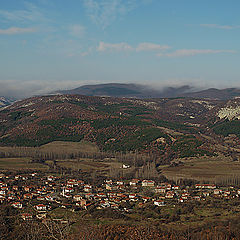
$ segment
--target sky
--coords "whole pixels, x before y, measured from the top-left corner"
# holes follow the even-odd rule
[[[179,86],[186,84],[200,88],[215,87],[219,88],[230,87],[240,87],[240,21],[239,14],[240,0],[25,0],[0,0],[0,96],[6,96],[25,97],[38,94],[42,94],[60,89],[70,89],[87,84],[112,83],[134,83],[151,85],[157,88],[168,86]]]

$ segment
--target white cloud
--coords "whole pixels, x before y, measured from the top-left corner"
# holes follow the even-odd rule
[[[235,51],[231,50],[221,50],[203,49],[180,49],[173,52],[167,53],[159,53],[158,56],[176,57],[182,57],[191,56],[207,54],[211,54],[226,53],[235,53]]]
[[[110,25],[113,21],[115,21],[117,17],[125,15],[129,12],[133,10],[142,4],[147,4],[151,2],[150,0],[83,0],[85,8],[86,8],[87,14],[92,21],[96,24],[102,27],[103,29]]]
[[[97,46],[97,51],[101,52],[110,51],[110,52],[117,51],[129,51],[134,49],[128,44],[124,42],[118,43],[108,43],[100,42],[98,48]]]
[[[34,28],[21,28],[15,27],[11,27],[7,29],[0,29],[0,35],[9,35],[20,34],[29,33],[36,32],[36,29]]]
[[[145,43],[141,43],[137,46],[136,51],[159,51],[166,50],[172,47],[168,46],[169,45],[162,45],[151,43],[143,42]]]
[[[77,24],[70,26],[69,31],[70,29],[70,33],[73,37],[74,36],[78,38],[82,38],[86,35],[85,34],[86,31],[84,26]]]
[[[235,25],[225,25],[211,24],[200,24],[200,26],[210,28],[224,29],[228,30],[240,28],[240,27],[239,25],[233,26]]]
[[[37,95],[41,95],[50,93],[54,91],[61,90],[71,89],[76,88],[82,85],[87,84],[98,83],[98,81],[92,80],[67,81],[54,80],[48,79],[50,80],[1,80],[0,78],[0,96],[10,97],[23,98],[32,96]]]
[[[42,13],[37,6],[33,5],[35,4],[25,2],[24,5],[25,5],[25,9],[23,10],[16,10],[10,11],[4,10],[0,10],[0,17],[2,18],[1,21],[20,22],[40,22],[47,19],[45,17]]]
[[[148,51],[160,53],[158,52],[171,48],[170,46],[166,45],[161,45],[152,43],[148,43],[146,42],[138,44],[138,46],[136,47],[134,47],[125,42],[117,43],[110,43],[100,42],[97,48],[97,51],[101,52],[105,52],[107,51],[111,52],[116,51],[133,51],[133,50],[137,52]]]

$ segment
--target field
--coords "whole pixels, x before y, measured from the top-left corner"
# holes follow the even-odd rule
[[[75,160],[70,159],[66,160],[61,160],[57,161],[57,165],[75,170],[79,170],[80,169],[84,171],[99,170],[104,170],[108,169],[108,165],[102,162],[99,162],[93,161],[90,159],[83,159]]]
[[[1,158],[0,161],[0,170],[25,170],[29,169],[34,170],[47,170],[48,168],[48,166],[42,164],[36,163],[31,163],[31,159],[27,158]]]
[[[102,161],[99,161],[91,159],[85,158],[80,158],[82,159],[77,159],[57,160],[56,162],[57,166],[77,171],[80,170],[87,173],[97,173],[102,176],[106,176],[110,178],[111,174],[120,174],[121,172],[121,175],[127,174],[133,170],[133,168],[123,169],[122,167],[122,163],[118,162],[113,159],[106,159]]]
[[[204,158],[194,158],[181,164],[177,166],[167,166],[162,168],[162,173],[169,179],[175,180],[182,179],[194,179],[200,181],[204,181],[215,182],[220,180],[218,179],[223,179],[236,177],[239,178],[240,176],[240,162],[232,162],[229,158],[223,157],[214,157],[210,158],[206,157]]]
[[[50,143],[40,146],[42,147],[0,147],[0,152],[9,153],[35,153],[33,152],[47,153],[51,152],[52,153],[63,154],[76,153],[80,152],[89,153],[94,153],[99,151],[98,147],[93,143],[85,141],[75,142],[59,141],[55,141]]]
[[[59,141],[55,141],[44,145],[40,147],[39,148],[40,151],[53,151],[53,152],[57,151],[57,153],[66,152],[72,152],[70,153],[79,152],[86,152],[90,153],[97,152],[99,151],[98,147],[93,143],[87,142],[88,141],[72,142]]]

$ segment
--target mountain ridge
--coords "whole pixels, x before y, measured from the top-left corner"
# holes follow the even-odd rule
[[[236,88],[226,88],[224,89],[210,88],[202,90],[197,90],[189,85],[185,85],[178,87],[165,87],[161,89],[155,88],[147,85],[135,84],[111,83],[105,83],[107,84],[85,85],[81,86],[77,88],[69,90],[63,90],[54,92],[54,94],[58,93],[59,94],[77,94],[89,96],[107,96],[111,97],[144,98],[169,98],[184,97],[189,98],[210,99],[214,99],[223,100],[232,99],[236,97],[240,97],[240,89]]]

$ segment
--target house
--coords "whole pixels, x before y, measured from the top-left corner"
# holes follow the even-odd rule
[[[193,196],[194,200],[199,201],[201,200],[200,196],[194,196],[194,198]]]
[[[218,195],[222,194],[222,190],[220,189],[214,189],[213,192],[214,195]],[[239,192],[240,194],[240,191]]]
[[[124,185],[124,182],[122,181],[117,181],[117,185],[121,185],[120,186]]]
[[[21,216],[23,220],[31,220],[33,216],[31,215],[33,214],[26,213],[22,213]]]
[[[29,192],[31,191],[32,187],[30,186],[25,186],[24,189],[24,191]]]
[[[122,167],[124,169],[130,168],[130,165],[123,164]]]
[[[54,181],[55,179],[55,177],[53,176],[48,176],[47,179],[49,181]]]
[[[165,197],[170,199],[174,197],[174,195],[175,195],[173,191],[168,191],[165,196]]]
[[[84,191],[87,192],[91,192],[92,190],[92,186],[87,184],[85,185],[84,186]]]
[[[44,190],[42,189],[38,189],[35,191],[39,194],[44,194]]]
[[[8,191],[8,187],[6,186],[2,186],[1,189],[3,191]]]
[[[48,216],[47,215],[46,213],[40,213],[36,215],[36,218],[39,219],[44,219]]]
[[[64,188],[64,192],[66,193],[70,193],[74,192],[74,189],[70,187],[66,187],[68,188]]]
[[[171,184],[167,183],[161,183],[160,185],[161,187],[165,187],[166,190],[171,190],[172,188]]]
[[[112,184],[113,183],[112,180],[105,180],[106,184]]]
[[[1,203],[4,202],[5,198],[5,196],[1,195],[0,196],[0,201]]]
[[[109,192],[106,194],[110,197],[116,196],[118,194],[115,192]]]
[[[139,182],[139,180],[137,179],[132,179],[129,184],[131,186],[136,186]]]
[[[16,185],[15,184],[12,188],[13,191],[18,191],[18,186]]]
[[[49,195],[48,195],[44,198],[48,201],[54,201],[54,197]]]
[[[83,207],[87,204],[87,200],[86,199],[82,199],[76,203],[76,206],[80,206]]]
[[[181,197],[178,201],[181,203],[185,202],[184,201],[183,197],[182,199]]]
[[[137,201],[138,199],[136,194],[129,194],[129,197],[130,201]]]
[[[206,197],[210,195],[210,193],[208,192],[203,192],[203,196]]]
[[[33,198],[33,194],[31,193],[27,193],[23,195],[23,198],[26,199],[32,199]]]
[[[22,209],[23,205],[22,207],[22,203],[18,202],[15,202],[10,205],[15,208]]]
[[[78,180],[77,183],[79,186],[84,185],[84,181],[82,180]]]
[[[6,191],[4,190],[0,190],[0,195],[6,195]]]
[[[145,187],[154,187],[155,183],[153,180],[143,180],[142,182],[142,186]]]
[[[224,191],[223,194],[224,197],[226,197],[230,196],[231,192],[229,191]]]
[[[5,174],[1,173],[0,176],[0,178],[5,178]]]
[[[82,196],[78,195],[74,195],[73,198],[74,201],[80,201],[82,198]]]
[[[139,201],[138,206],[139,208],[143,208],[144,207],[144,203],[140,202]]]
[[[46,211],[47,210],[47,206],[43,204],[38,204],[40,205],[36,205],[35,207],[37,211]]]
[[[165,193],[166,191],[165,187],[163,186],[157,186],[155,189],[155,193]]]
[[[106,184],[106,190],[112,190],[112,185],[110,184]]]
[[[85,196],[87,199],[90,199],[94,197],[94,194],[90,193],[86,193]]]
[[[110,207],[110,203],[107,201],[102,201],[101,200],[100,205],[102,208],[106,208]]]
[[[182,192],[181,198],[185,200],[187,200],[190,196],[191,195],[187,192],[183,193]]]
[[[105,193],[99,192],[101,193],[97,193],[97,196],[101,198],[106,198],[107,197]]]
[[[143,196],[142,199],[144,202],[145,203],[151,199],[152,198],[148,197]]]
[[[86,211],[93,203],[89,203],[83,206]]]
[[[212,184],[197,184],[196,183],[195,188],[200,189],[215,189],[216,187],[216,185]]]
[[[165,206],[165,202],[162,200],[155,200],[154,203],[154,205],[159,206]]]
[[[43,196],[37,196],[37,200],[40,201],[44,201],[45,199],[45,197]]]

